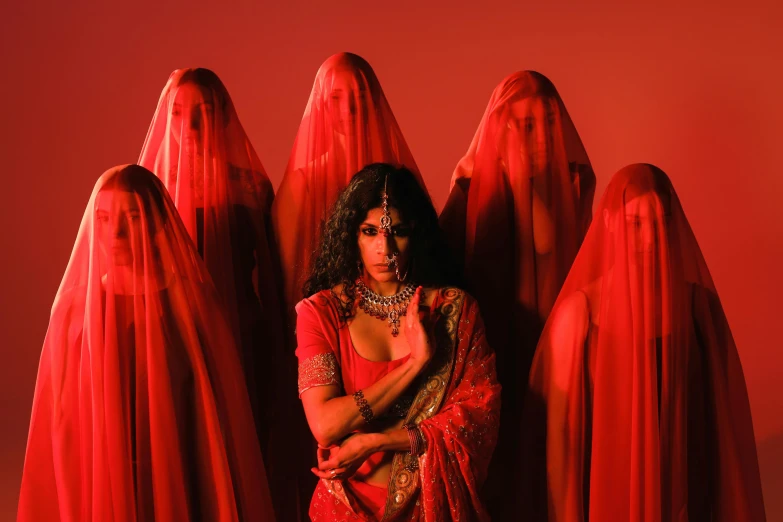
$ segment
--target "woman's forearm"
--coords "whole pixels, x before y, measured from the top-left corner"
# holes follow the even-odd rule
[[[367,425],[353,396],[349,395],[331,398],[326,400],[315,408],[315,415],[308,415],[308,420],[314,436],[322,446],[328,446],[337,442],[344,437],[362,427]],[[387,410],[407,389],[423,369],[424,364],[414,359],[410,359],[403,364],[393,370],[373,384],[362,390],[365,399],[369,404],[374,416],[378,416]]]
[[[373,452],[386,451],[410,451],[411,447],[409,434],[405,428],[401,428],[382,433],[374,433],[365,435],[369,438]]]

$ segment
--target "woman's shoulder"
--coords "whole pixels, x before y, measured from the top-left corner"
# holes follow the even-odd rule
[[[555,307],[551,315],[552,328],[559,329],[570,327],[578,327],[586,329],[591,322],[591,309],[588,294],[585,290],[575,290],[566,296],[562,297]]]

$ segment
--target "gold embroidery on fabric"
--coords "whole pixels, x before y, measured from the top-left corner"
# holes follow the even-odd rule
[[[341,385],[339,369],[337,361],[333,353],[322,353],[309,358],[300,363],[298,369],[298,387],[300,396],[305,391],[310,388],[318,386],[335,385]]]
[[[434,415],[438,410],[442,402],[453,371],[457,341],[458,321],[465,293],[455,288],[445,288],[440,290],[443,301],[437,311],[438,315],[433,326],[436,350],[426,382],[420,387],[406,418],[406,423],[414,422],[418,424]],[[420,457],[412,455],[408,452],[396,452],[393,459],[385,511],[382,520],[390,520],[406,507],[409,500],[416,497],[419,488],[420,460],[424,461],[426,453]]]

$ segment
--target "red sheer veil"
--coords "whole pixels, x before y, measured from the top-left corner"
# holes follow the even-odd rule
[[[257,365],[256,357],[272,358],[283,333],[279,331],[282,314],[278,283],[279,271],[273,246],[270,212],[274,195],[271,183],[240,122],[226,87],[212,71],[200,67],[173,71],[162,92],[138,162],[157,174],[164,182],[188,231],[202,256],[229,315],[229,319],[240,344],[247,344],[250,324],[263,318],[266,342],[260,355],[261,346],[242,346],[243,358],[250,365]]]
[[[355,173],[368,164],[379,162],[403,165],[415,173],[423,187],[425,185],[375,73],[365,59],[350,53],[339,53],[328,58],[321,66],[316,76],[273,209],[275,233],[279,247],[285,286],[285,297],[288,314],[293,321],[293,306],[304,297],[301,291],[305,276],[310,266],[312,252],[317,246],[319,229],[329,210]]]
[[[539,335],[591,220],[595,177],[585,150],[561,99],[552,83],[540,73],[525,71],[511,74],[495,88],[468,151],[458,164],[452,177],[450,195],[439,220],[451,246],[463,265],[468,288],[481,305],[489,342],[497,354],[499,380],[503,387],[502,417],[499,439],[485,489],[489,511],[496,517],[507,511],[515,492],[514,479],[522,463],[519,451],[522,405],[526,391],[525,383]]]
[[[548,520],[659,520],[765,520],[750,408],[739,356],[707,265],[669,177],[653,165],[637,164],[621,169],[611,181],[541,337],[530,374],[530,394],[526,422],[533,439],[527,445],[531,455],[545,455],[545,463],[533,458],[526,465],[547,488],[526,505],[548,511]]]
[[[90,197],[68,264],[54,302],[39,365],[20,496],[18,520],[84,521],[187,520],[273,520],[264,470],[234,340],[214,288],[163,184],[142,166],[130,165],[112,168],[100,177]]]
[[[467,153],[459,162],[452,177],[450,197],[441,215],[441,223],[453,247],[464,263],[466,277],[490,324],[502,316],[504,325],[512,324],[505,315],[515,308],[523,310],[511,315],[528,315],[541,321],[545,320],[569,269],[591,220],[595,177],[585,150],[561,99],[551,82],[538,72],[524,71],[507,76],[495,89]],[[490,341],[499,353],[517,336],[513,331],[500,333],[502,328],[490,328]],[[529,319],[522,322],[525,328],[531,323]]]

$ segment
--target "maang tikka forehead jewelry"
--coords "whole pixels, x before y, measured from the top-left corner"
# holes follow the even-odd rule
[[[380,219],[380,232],[387,238],[392,232],[391,228],[392,220],[388,204],[388,194],[387,190],[388,178],[388,174],[385,176],[384,187],[382,194],[382,215]],[[384,262],[390,267],[394,265],[398,265],[398,252],[393,252],[390,257],[389,255],[385,256]]]
[[[387,189],[388,177],[388,173],[385,178],[384,187],[382,195],[382,215],[380,219],[380,229],[384,236],[390,235],[392,231],[391,230],[392,220],[388,205],[388,194]]]

